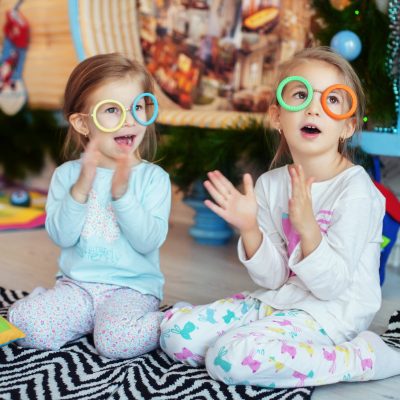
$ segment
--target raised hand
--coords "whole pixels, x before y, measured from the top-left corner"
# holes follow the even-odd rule
[[[129,152],[129,146],[120,156],[117,160],[116,168],[113,176],[112,183],[111,191],[112,199],[116,200],[123,196],[126,192],[128,187],[132,164],[132,156]]]
[[[82,166],[80,174],[77,181],[71,189],[71,194],[74,199],[78,202],[82,203],[86,203],[90,190],[91,190],[96,173],[96,168],[99,162],[101,155],[98,149],[97,139],[93,138],[95,139],[90,140],[86,148],[82,161]]]
[[[312,177],[306,178],[303,169],[300,165],[292,165],[289,169],[291,179],[292,195],[289,201],[289,217],[292,225],[300,236],[303,255],[305,257],[317,247],[321,240],[322,236],[317,222],[314,215],[312,206],[311,187],[315,179]]]
[[[224,175],[218,171],[214,171],[207,174],[209,179],[203,183],[205,187],[216,203],[209,200],[205,200],[205,205],[229,223],[238,229],[242,233],[250,231],[258,228],[257,219],[257,211],[258,207],[254,191],[252,178],[249,174],[245,174],[243,178],[244,188],[244,194],[240,193]]]

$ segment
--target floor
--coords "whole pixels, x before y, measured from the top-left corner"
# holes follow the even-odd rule
[[[192,216],[192,211],[175,198],[173,206],[170,230],[168,238],[161,250],[162,269],[166,277],[165,296],[164,303],[172,304],[179,300],[186,300],[196,304],[206,303],[241,290],[255,288],[244,268],[237,261],[235,240],[226,246],[216,247],[197,245],[188,234],[188,229]],[[31,291],[36,286],[48,287],[53,285],[58,255],[58,249],[49,239],[44,229],[38,230],[0,233],[0,251],[2,262],[0,278],[0,286]],[[400,399],[400,376],[382,381],[366,383],[345,383],[316,388],[312,400],[357,400]],[[379,333],[383,332],[393,311],[400,308],[400,268],[387,270],[387,276],[383,289],[383,304],[372,325],[372,329]]]

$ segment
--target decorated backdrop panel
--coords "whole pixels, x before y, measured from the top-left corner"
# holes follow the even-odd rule
[[[180,108],[190,110],[212,110],[258,112],[264,112],[272,95],[271,89],[276,75],[278,64],[305,45],[310,13],[307,2],[302,0],[291,1],[277,0],[141,0],[139,10],[140,26],[139,31],[143,57],[149,71],[153,74],[165,95]]]
[[[278,64],[306,45],[309,40],[311,12],[309,0],[87,0],[24,0],[19,8],[30,24],[30,44],[27,52],[23,76],[30,106],[57,109],[61,107],[63,89],[69,74],[78,61],[96,54],[117,51],[143,62],[156,79],[158,96],[161,104],[159,122],[170,124],[191,124],[203,126],[225,126],[245,119],[250,115],[261,119],[272,93],[271,86],[276,76]],[[6,11],[15,6],[16,1],[6,0],[0,2],[0,26],[4,25]]]
[[[262,119],[272,94],[272,86],[279,63],[291,56],[294,52],[304,47],[309,39],[311,12],[309,0],[143,0],[139,1],[85,0],[70,0],[76,20],[71,23],[75,27],[74,40],[81,58],[98,53],[117,50],[143,61],[156,80],[161,107],[159,122],[170,124],[209,126],[225,126],[246,120],[250,114],[254,118]]]

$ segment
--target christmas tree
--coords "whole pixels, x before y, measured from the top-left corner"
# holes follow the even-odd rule
[[[339,32],[346,30],[354,33],[361,39],[362,49],[358,57],[351,62],[362,82],[367,98],[367,109],[366,116],[371,127],[377,125],[394,126],[397,118],[396,112],[398,85],[398,74],[393,67],[393,60],[398,54],[398,34],[392,29],[399,30],[392,22],[391,18],[397,11],[399,1],[357,0],[312,0],[313,6],[316,12],[315,17],[316,24],[315,35],[323,45],[330,45],[333,36]]]

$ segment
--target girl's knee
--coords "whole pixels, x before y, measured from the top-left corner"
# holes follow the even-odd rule
[[[174,308],[164,312],[163,317],[161,321],[161,331],[167,331],[175,327],[180,325],[184,325],[193,318],[193,316],[190,309],[186,308]]]
[[[182,362],[189,365],[196,365],[203,364],[203,358],[197,355],[192,347],[194,343],[193,339],[191,336],[192,328],[194,325],[192,321],[193,317],[190,313],[185,312],[186,309],[174,309],[166,312],[160,326],[160,347],[169,357],[176,361]]]
[[[118,320],[113,320],[101,321],[95,326],[94,333],[94,340],[96,348],[99,354],[105,357],[113,359],[122,359],[133,358],[144,354],[158,348],[159,342],[161,313],[156,312],[145,315],[133,325],[131,324],[127,325]]]
[[[206,354],[205,361],[205,365],[208,373],[213,379],[227,383],[229,383],[233,378],[236,383],[241,380],[237,375],[238,371],[232,359],[229,359],[229,350],[225,346],[218,343],[218,341],[215,345],[209,348]]]
[[[132,338],[122,338],[115,335],[108,335],[108,337],[104,337],[106,333],[101,334],[101,338],[98,333],[94,338],[95,346],[99,355],[111,359],[123,359],[134,358],[147,353],[158,348],[158,336],[156,340],[147,339],[149,340],[144,340]]]
[[[273,365],[265,361],[265,357],[259,357],[257,352],[250,350],[248,345],[245,340],[241,339],[235,340],[225,341],[223,336],[213,346],[208,349],[205,360],[206,369],[211,377],[216,380],[224,382],[228,384],[249,384],[249,382],[253,382],[258,373],[262,371],[263,377],[268,378],[270,368],[272,373]]]
[[[29,305],[22,302],[17,302],[10,307],[8,314],[8,320],[25,334],[25,338],[18,340],[17,344],[22,347],[33,348],[44,350],[58,350],[62,344],[58,341],[56,336],[52,330],[50,325],[43,319],[35,315],[35,313],[29,311]]]
[[[111,359],[122,359],[133,358],[141,354],[139,351],[135,351],[134,345],[130,348],[124,343],[119,342],[118,339],[110,337],[107,339],[103,338],[99,339],[99,337],[95,335],[94,340],[96,349],[99,355]]]

